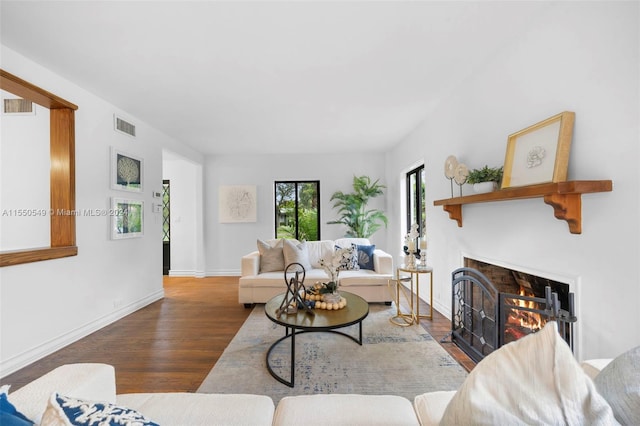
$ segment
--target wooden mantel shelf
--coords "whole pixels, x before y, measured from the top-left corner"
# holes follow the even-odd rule
[[[462,205],[467,204],[533,198],[543,198],[545,203],[551,205],[554,209],[554,215],[558,219],[567,221],[571,234],[581,234],[581,195],[585,193],[608,192],[612,191],[612,180],[580,181],[572,181],[534,185],[504,189],[487,193],[456,197],[434,201],[435,206],[442,205],[444,210],[448,212],[451,219],[457,221],[459,227],[462,227]]]

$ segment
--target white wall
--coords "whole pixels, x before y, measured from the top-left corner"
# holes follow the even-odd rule
[[[163,179],[170,179],[170,267],[169,276],[195,276],[200,277],[204,276],[203,251],[202,196],[202,166],[170,153],[165,152],[163,164]]]
[[[0,115],[0,185],[2,189],[0,196],[0,250],[14,250],[48,246],[50,239],[50,219],[49,215],[50,197],[49,171],[50,167],[50,140],[49,136],[50,116],[48,109],[33,104],[34,114],[12,114]],[[16,95],[0,90],[3,99],[14,99]],[[26,234],[23,229],[30,229]],[[34,179],[34,175],[40,178]]]
[[[387,162],[387,181],[390,185],[389,202],[392,223],[399,224],[399,179],[402,171],[412,159],[406,153],[426,158],[428,258],[435,269],[435,297],[438,310],[448,313],[450,309],[450,273],[461,265],[462,252],[576,279],[580,309],[581,358],[610,357],[640,344],[640,280],[636,273],[640,252],[638,169],[639,149],[639,21],[638,2],[557,2],[526,37],[510,42],[460,86],[402,143],[390,155]],[[463,206],[463,227],[459,228],[440,207],[433,207],[433,200],[450,197],[449,181],[444,177],[444,161],[451,153],[471,168],[503,165],[508,135],[565,110],[575,111],[576,117],[569,167],[569,179],[613,179],[613,192],[582,195],[583,234],[569,234],[567,223],[554,218],[552,208],[539,199],[476,204]],[[390,230],[389,240],[394,246],[401,231],[397,225]]]
[[[113,130],[113,113],[127,114],[112,105],[2,45],[1,68],[79,106],[75,116],[76,148],[76,207],[79,211],[109,209],[111,196],[128,197],[145,202],[145,227],[142,239],[111,240],[109,236],[110,220],[108,216],[78,215],[77,220],[77,236],[78,256],[0,268],[0,322],[2,326],[0,340],[0,372],[4,376],[105,325],[163,296],[162,278],[161,214],[151,212],[151,204],[159,200],[152,198],[151,190],[160,191],[162,187],[162,149],[167,148],[195,162],[202,161],[201,156],[131,116],[139,135],[134,139]],[[110,150],[112,146],[144,159],[144,192],[140,194],[110,189]],[[41,170],[41,179],[48,179],[49,169]],[[23,226],[22,230],[27,236],[33,230]]]
[[[384,155],[380,153],[359,153],[353,154],[318,155],[236,156],[215,156],[207,157],[205,167],[205,207],[204,214],[207,275],[240,275],[240,260],[243,255],[256,250],[256,238],[266,239],[274,237],[274,182],[278,180],[320,180],[320,205],[321,239],[335,239],[344,236],[345,228],[340,225],[327,225],[325,222],[337,219],[336,213],[329,201],[332,194],[339,190],[346,192],[352,191],[353,176],[367,175],[374,179],[380,179],[381,184],[386,185],[384,174]],[[257,223],[218,223],[218,193],[220,185],[257,185]],[[386,233],[384,227],[369,239],[382,248],[386,247]],[[385,197],[379,197],[372,200],[370,206],[374,208],[385,209]]]

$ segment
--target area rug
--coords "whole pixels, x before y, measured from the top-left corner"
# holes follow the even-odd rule
[[[382,304],[371,304],[369,316],[363,321],[363,346],[359,345],[346,337],[331,333],[315,332],[296,335],[296,356],[295,387],[291,388],[275,380],[269,373],[266,366],[266,353],[271,344],[284,335],[284,328],[273,323],[265,316],[264,305],[257,305],[196,392],[205,393],[240,393],[267,394],[277,403],[284,396],[323,393],[392,394],[403,396],[411,400],[417,395],[432,391],[457,389],[468,374],[421,326],[402,327],[391,324],[389,320],[395,313],[395,307]],[[288,380],[290,369],[290,340],[286,339],[277,346],[271,354],[271,365],[276,372]],[[359,328],[355,325],[339,329],[357,338]]]

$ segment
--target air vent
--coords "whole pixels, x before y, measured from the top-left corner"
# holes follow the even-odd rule
[[[136,126],[116,115],[114,116],[115,126],[115,130],[119,131],[133,137],[137,136],[136,135]]]
[[[3,114],[12,114],[31,115],[35,114],[35,110],[34,106],[32,102],[26,99],[18,98],[12,98],[8,99],[3,99]]]

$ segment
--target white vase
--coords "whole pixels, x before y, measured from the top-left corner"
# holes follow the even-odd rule
[[[482,182],[473,184],[473,188],[474,192],[479,193],[485,193],[494,191],[497,187],[496,182],[491,181],[489,182]]]

